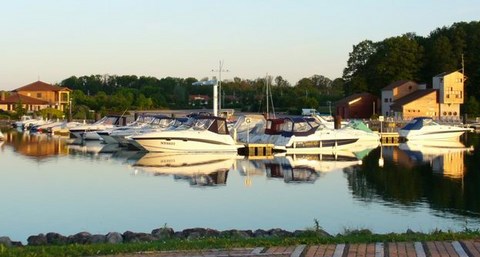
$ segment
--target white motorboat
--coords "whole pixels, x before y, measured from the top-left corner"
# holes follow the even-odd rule
[[[336,130],[327,128],[312,117],[287,117],[284,118],[267,121],[267,126],[265,130],[265,135],[260,137],[260,139],[255,139],[257,142],[274,144],[277,151],[285,151],[292,154],[299,153],[313,153],[327,149],[332,149],[336,150],[349,147],[359,140],[359,136],[342,130]]]
[[[108,130],[97,132],[102,138],[105,143],[110,144],[118,144],[122,146],[127,146],[130,141],[125,137],[151,132],[165,130],[175,125],[177,120],[178,121],[184,122],[187,119],[176,119],[168,116],[162,115],[142,115],[137,118],[137,120],[131,123],[126,126],[113,128]]]
[[[94,123],[80,126],[76,126],[69,129],[71,138],[86,140],[100,140],[101,138],[97,133],[97,131],[102,131],[111,128],[116,127],[120,124],[122,116],[116,115],[109,115],[104,117],[98,121]]]
[[[467,128],[451,125],[442,125],[435,122],[432,118],[428,117],[417,117],[412,120],[409,123],[399,130],[399,136],[404,139],[407,140],[454,140],[458,139],[461,135],[468,131],[473,131],[473,128]]]
[[[51,128],[64,125],[66,122],[67,121],[62,121],[56,120],[58,121],[46,123],[41,125],[36,125],[32,127],[31,127],[30,131],[32,132],[37,131],[35,132],[46,133],[51,132]]]
[[[226,118],[212,116],[198,116],[193,118],[193,121],[182,125],[175,129],[169,130],[146,133],[139,135],[132,136],[133,144],[141,149],[151,152],[237,152],[242,145],[237,145],[228,131]]]
[[[15,122],[12,126],[20,130],[27,129],[28,129],[33,126],[38,125],[42,125],[48,123],[48,121],[43,119],[44,118],[32,118],[32,116],[28,115],[23,115],[20,120]]]
[[[349,122],[339,130],[341,130],[346,131],[346,132],[359,137],[359,141],[371,141],[380,143],[380,139],[381,137],[379,133],[376,133],[369,128],[363,121],[359,120],[352,120]]]

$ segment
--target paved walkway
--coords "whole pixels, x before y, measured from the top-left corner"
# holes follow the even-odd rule
[[[418,242],[380,243],[358,244],[342,244],[318,245],[308,246],[302,245],[287,247],[275,247],[265,248],[261,247],[255,248],[247,248],[224,250],[179,251],[150,252],[109,256],[110,257],[209,257],[225,257],[229,256],[242,257],[317,257],[468,257],[480,257],[480,239],[474,240],[452,241]]]

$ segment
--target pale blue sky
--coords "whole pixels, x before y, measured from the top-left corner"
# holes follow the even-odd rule
[[[224,60],[224,67],[230,71],[221,75],[224,80],[236,77],[247,79],[262,77],[267,73],[274,76],[280,75],[294,85],[301,78],[319,74],[333,79],[340,77],[353,46],[365,39],[376,41],[410,32],[425,36],[438,27],[451,26],[454,22],[480,20],[480,0],[337,0],[333,1],[311,0],[234,0],[172,0],[168,1],[154,0],[109,1],[103,0],[14,0],[0,0],[0,90],[9,90],[40,80],[50,83],[57,83],[72,75],[79,76],[95,74],[154,76],[160,79],[167,76],[200,78],[215,76],[211,69],[218,69],[219,60]]]

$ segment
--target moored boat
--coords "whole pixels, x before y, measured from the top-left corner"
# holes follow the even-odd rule
[[[193,121],[182,125],[175,129],[171,130],[153,132],[132,136],[133,144],[140,148],[150,152],[237,152],[239,147],[244,145],[237,145],[228,131],[227,122],[225,118],[213,116],[198,116],[193,118]]]
[[[353,144],[359,140],[359,136],[348,132],[349,131],[336,130],[327,128],[312,117],[288,117],[284,118],[267,121],[267,127],[265,130],[265,135],[255,141],[259,143],[270,143],[275,145],[275,149],[279,151],[285,151],[288,153],[315,153],[316,151],[328,149],[339,149],[347,147]]]
[[[399,130],[399,136],[405,140],[455,140],[468,131],[473,131],[473,128],[466,128],[458,126],[450,125],[443,125],[435,122],[432,118],[428,117],[417,117],[412,119],[409,123]]]
[[[76,126],[69,129],[71,138],[81,139],[86,140],[99,140],[102,138],[95,132],[104,130],[118,126],[120,124],[122,116],[116,115],[109,115],[104,117],[98,121],[94,123],[80,126]]]

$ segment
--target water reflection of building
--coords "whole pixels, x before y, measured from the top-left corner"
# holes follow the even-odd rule
[[[137,170],[147,173],[151,173],[156,176],[173,175],[174,179],[179,180],[187,180],[193,186],[212,186],[225,185],[227,180],[229,170],[231,169],[238,155],[229,153],[195,154],[177,154],[155,153],[146,153],[133,164]]]
[[[45,134],[31,134],[27,132],[21,132],[14,130],[10,130],[12,131],[4,132],[5,139],[4,137],[5,146],[13,147],[14,151],[18,153],[35,159],[40,160],[61,155],[62,156],[68,154],[68,150],[66,146],[66,138],[57,136],[53,136]]]
[[[463,177],[465,170],[465,154],[472,151],[473,147],[467,147],[462,143],[458,141],[428,142],[422,142],[424,141],[416,142],[415,141],[404,143],[399,145],[399,149],[406,153],[415,163],[429,163],[432,168],[432,172],[453,178],[459,178]]]

